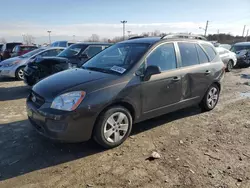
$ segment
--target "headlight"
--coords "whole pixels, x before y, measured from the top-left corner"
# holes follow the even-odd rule
[[[61,110],[68,111],[72,111],[76,109],[82,101],[84,98],[86,94],[84,91],[73,91],[75,92],[71,92],[63,94],[55,98],[53,102],[52,103],[51,108]]]
[[[19,60],[12,62],[8,64],[3,65],[3,67],[10,67],[15,65],[19,63],[21,61]]]

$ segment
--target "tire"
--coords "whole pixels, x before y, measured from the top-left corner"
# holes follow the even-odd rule
[[[234,66],[234,64],[232,60],[229,60],[227,64],[226,72],[227,70],[227,72],[231,72]]]
[[[132,124],[133,122],[132,117],[129,111],[125,108],[121,106],[113,106],[100,115],[100,116],[95,126],[94,131],[93,137],[96,142],[105,148],[109,149],[112,148],[119,146],[121,144],[126,140],[130,133],[132,128]],[[118,119],[121,118],[120,120]],[[122,124],[123,126],[120,125]]]
[[[210,111],[210,110],[214,109],[217,104],[219,99],[220,91],[219,87],[215,84],[212,84],[207,91],[202,100],[200,104],[200,106],[203,112],[204,111]]]
[[[26,67],[19,67],[16,71],[15,76],[17,80],[24,80],[24,71],[22,70]]]

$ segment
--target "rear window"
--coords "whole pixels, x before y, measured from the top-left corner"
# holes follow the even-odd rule
[[[67,47],[67,42],[66,41],[62,41],[61,43],[60,41],[58,46],[61,47]]]
[[[211,61],[216,57],[216,53],[212,46],[205,44],[201,44],[201,45],[205,50],[209,57],[210,61]]]
[[[184,43],[180,42],[182,43],[178,43],[179,48],[181,57],[182,65],[182,67],[190,66],[194,65],[199,64],[199,61],[196,48],[194,43]]]
[[[6,49],[9,50],[13,50],[14,47],[18,45],[21,45],[23,43],[7,43],[6,46],[7,46]]]

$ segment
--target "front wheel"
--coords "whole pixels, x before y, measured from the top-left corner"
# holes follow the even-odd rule
[[[201,109],[203,110],[201,111],[209,111],[213,109],[214,109],[218,102],[219,98],[220,91],[218,86],[216,84],[212,84],[207,91],[200,104]]]
[[[232,59],[231,61],[230,59],[227,65],[226,71],[229,72],[231,72],[234,66]]]
[[[16,74],[15,75],[17,80],[24,80],[24,67],[20,67],[16,70]]]
[[[114,106],[109,109],[100,115],[100,117],[95,127],[94,131],[94,135],[93,135],[96,142],[106,148],[113,148],[123,143],[129,135],[131,131],[132,127],[132,118],[130,113],[126,108],[119,106]]]

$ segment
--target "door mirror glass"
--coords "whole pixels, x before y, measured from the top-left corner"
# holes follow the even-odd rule
[[[159,74],[161,73],[159,66],[151,65],[147,67],[144,73],[144,79],[145,81],[149,80],[152,75]]]

